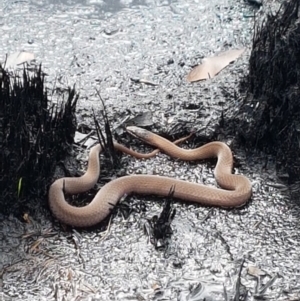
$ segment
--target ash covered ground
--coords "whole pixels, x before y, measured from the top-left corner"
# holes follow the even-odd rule
[[[152,129],[171,138],[195,130],[197,137],[185,143],[184,147],[195,147],[214,138],[230,144],[235,156],[235,172],[245,174],[253,184],[253,197],[247,206],[231,210],[175,202],[176,215],[172,223],[173,234],[166,249],[162,251],[156,250],[144,232],[145,222],[162,211],[162,198],[131,196],[130,201],[145,205],[145,210],[132,213],[127,220],[119,214],[112,219],[108,225],[80,231],[64,227],[55,220],[43,204],[29,218],[31,223],[25,223],[12,216],[0,216],[0,237],[1,299],[9,300],[230,300],[241,295],[242,300],[251,300],[255,297],[265,297],[270,300],[298,300],[300,292],[298,271],[300,238],[298,232],[299,209],[289,197],[287,187],[279,183],[272,157],[231,142],[235,139],[226,133],[226,124],[220,125],[222,112],[237,109],[244,100],[237,94],[239,80],[246,74],[253,32],[254,13],[262,16],[271,9],[277,10],[279,2],[266,2],[260,11],[244,1],[186,1],[124,2],[62,1],[1,2],[0,24],[2,29],[0,58],[3,62],[7,53],[23,50],[34,53],[48,75],[47,82],[49,88],[59,88],[75,84],[80,96],[77,113],[79,129],[86,125],[93,127],[92,107],[100,120],[102,105],[96,90],[101,92],[111,124],[124,139],[128,139],[118,126],[126,119],[133,118],[142,113],[151,114],[147,124]],[[163,154],[159,154],[154,158],[145,161],[123,156],[124,174],[140,173],[159,174],[215,185],[213,174],[214,163],[194,164],[174,160]],[[185,79],[190,69],[204,58],[225,49],[247,47],[244,55],[213,79],[200,83],[188,84]],[[141,151],[148,150],[141,142],[130,140],[131,145]],[[74,155],[78,155],[86,163],[87,153],[74,147]],[[138,83],[137,79],[146,80],[156,85]],[[86,170],[84,163],[78,172]]]

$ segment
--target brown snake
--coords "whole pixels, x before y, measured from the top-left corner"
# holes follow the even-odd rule
[[[57,219],[66,224],[77,227],[85,227],[92,226],[100,222],[109,215],[114,205],[125,195],[134,193],[141,194],[150,194],[164,196],[168,196],[172,187],[174,187],[174,197],[185,201],[197,202],[205,205],[227,207],[236,207],[241,206],[246,203],[251,196],[252,192],[251,182],[245,176],[232,174],[233,158],[230,148],[225,144],[221,142],[212,142],[195,149],[183,149],[175,145],[171,142],[147,130],[136,127],[128,127],[127,131],[134,136],[145,142],[154,146],[174,158],[178,158],[189,161],[198,160],[214,157],[218,158],[214,173],[218,184],[224,189],[216,188],[172,178],[162,176],[150,175],[131,175],[118,178],[113,180],[102,187],[96,195],[90,204],[83,207],[75,207],[66,202],[64,192],[71,194],[76,194],[84,192],[92,188],[98,180],[100,172],[99,154],[103,151],[99,144],[91,148],[89,156],[88,167],[86,172],[83,176],[76,178],[67,177],[56,180],[51,186],[49,190],[49,204],[50,208]],[[115,148],[139,158],[147,157],[147,154],[143,154],[137,153],[117,143],[114,143]]]

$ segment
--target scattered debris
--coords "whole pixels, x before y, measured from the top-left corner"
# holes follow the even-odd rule
[[[267,289],[271,287],[274,283],[277,278],[279,278],[279,274],[277,272],[275,275],[266,282],[266,284],[262,284],[260,278],[262,277],[257,277],[257,284],[255,288],[255,293],[254,295],[256,299],[265,299],[266,295],[266,293]]]
[[[242,301],[247,300],[248,292],[248,291],[244,285],[242,284],[241,279],[241,275],[243,268],[243,264],[244,266],[245,259],[243,259],[241,264],[240,267],[238,275],[235,286],[235,293],[233,301]]]
[[[262,0],[246,0],[249,4],[254,6],[255,7],[260,8],[263,4]]]
[[[23,217],[24,222],[29,223],[31,223],[31,221],[28,213],[25,213],[24,212]]]
[[[158,86],[158,84],[154,82],[144,79],[140,79],[130,78],[132,82],[133,81],[135,83],[139,83],[148,85],[153,86]]]

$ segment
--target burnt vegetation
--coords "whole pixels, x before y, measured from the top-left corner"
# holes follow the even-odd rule
[[[74,88],[67,88],[65,95],[67,95],[65,102],[61,99],[56,105],[49,99],[45,83],[45,76],[40,67],[30,71],[26,66],[21,72],[9,73],[0,66],[0,144],[1,148],[0,157],[0,186],[1,190],[0,203],[0,212],[7,213],[21,213],[30,208],[33,199],[43,204],[57,163],[66,155],[68,148],[73,142],[76,127],[75,110],[78,97]],[[53,97],[55,91],[51,91]]]
[[[257,147],[275,156],[278,168],[288,174],[289,183],[299,179],[300,171],[299,146],[300,136],[300,83],[299,79],[300,73],[300,41],[299,0],[292,0],[281,6],[277,14],[271,14],[260,24],[256,23],[251,54],[249,64],[249,73],[241,83],[241,90],[247,94],[244,104],[238,114],[233,120],[237,134],[242,142],[251,147]]]

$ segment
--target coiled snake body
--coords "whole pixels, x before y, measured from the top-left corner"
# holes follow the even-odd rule
[[[225,144],[221,142],[212,142],[195,149],[183,149],[175,145],[171,142],[149,131],[136,127],[128,127],[127,131],[137,138],[158,148],[172,157],[188,161],[204,159],[214,157],[218,158],[214,173],[217,182],[223,189],[216,188],[172,178],[162,176],[150,175],[131,175],[118,178],[108,183],[101,188],[94,198],[91,203],[83,207],[75,207],[66,202],[64,192],[71,194],[76,194],[84,192],[92,188],[96,183],[99,177],[100,171],[99,155],[102,150],[99,144],[91,148],[89,158],[87,171],[83,176],[76,178],[67,177],[56,180],[51,186],[49,190],[49,205],[51,210],[58,220],[66,224],[77,227],[85,227],[92,226],[100,222],[109,215],[112,208],[123,196],[134,193],[141,194],[150,194],[162,196],[168,196],[172,187],[174,188],[174,197],[185,201],[197,202],[201,204],[210,206],[233,207],[241,206],[246,203],[251,196],[252,191],[251,182],[245,176],[232,174],[233,159],[230,148]],[[136,157],[143,158],[143,154],[136,153],[115,142],[115,148],[131,154]]]

